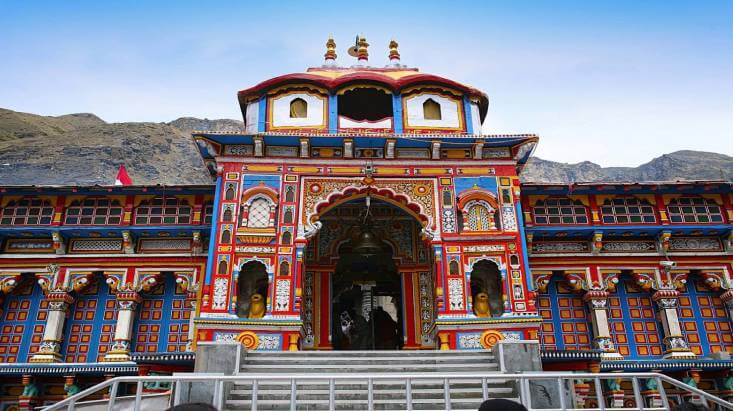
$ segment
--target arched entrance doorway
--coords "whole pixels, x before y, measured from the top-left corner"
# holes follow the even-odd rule
[[[368,195],[349,198],[319,215],[321,229],[310,240],[306,249],[303,292],[304,349],[362,350],[433,348],[433,262],[428,246],[421,238],[422,225],[420,221],[397,205],[378,197]]]

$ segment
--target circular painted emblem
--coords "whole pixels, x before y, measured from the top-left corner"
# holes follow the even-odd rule
[[[319,193],[322,189],[321,185],[316,183],[312,184],[311,183],[309,190],[313,193]]]
[[[430,191],[429,186],[425,184],[417,184],[413,189],[413,193],[417,196],[423,196],[427,195]]]
[[[259,339],[256,333],[249,331],[244,331],[237,336],[236,339],[239,342],[248,350],[254,350],[258,347],[259,343]]]
[[[483,348],[488,349],[492,348],[496,343],[504,338],[500,331],[494,330],[486,330],[481,334],[480,339],[480,343]]]

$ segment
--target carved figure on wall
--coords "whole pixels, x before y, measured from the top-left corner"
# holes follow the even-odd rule
[[[264,298],[261,294],[255,293],[250,298],[250,304],[249,309],[248,318],[260,318],[264,317],[266,309],[265,304]]]
[[[474,298],[473,305],[474,312],[477,317],[490,317],[491,313],[489,305],[489,297],[487,293],[483,292],[478,292]]]

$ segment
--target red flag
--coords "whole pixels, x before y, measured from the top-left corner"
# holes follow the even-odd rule
[[[123,186],[132,185],[133,183],[129,175],[128,174],[124,165],[120,165],[116,178],[115,183],[116,186]]]

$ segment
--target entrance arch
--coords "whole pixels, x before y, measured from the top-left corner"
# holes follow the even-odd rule
[[[364,349],[433,348],[433,291],[432,253],[421,237],[425,222],[418,214],[405,210],[403,203],[365,193],[355,193],[334,204],[320,208],[316,220],[321,227],[307,242],[303,272],[303,305],[302,314],[304,325],[303,345],[305,349]]]

